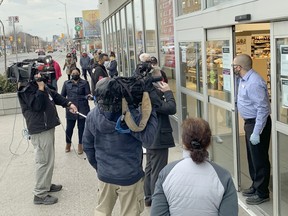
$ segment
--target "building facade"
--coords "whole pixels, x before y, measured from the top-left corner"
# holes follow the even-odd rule
[[[286,215],[288,210],[288,166],[286,162],[288,158],[288,66],[288,25],[287,2],[283,0],[272,1],[266,0],[146,0],[110,0],[100,1],[99,8],[101,12],[102,38],[104,38],[103,48],[107,52],[114,51],[117,55],[120,70],[124,76],[129,76],[137,64],[139,54],[146,52],[158,58],[160,67],[165,71],[168,76],[170,85],[177,101],[177,114],[171,118],[176,131],[175,138],[181,145],[181,122],[188,117],[200,117],[206,119],[210,124],[213,133],[212,146],[210,150],[210,158],[217,163],[229,170],[233,177],[235,185],[238,190],[249,187],[251,183],[248,170],[245,142],[243,127],[244,123],[237,111],[236,100],[237,83],[231,65],[234,56],[240,53],[249,54],[253,59],[253,67],[264,79],[267,83],[271,101],[272,134],[270,149],[271,175],[270,188],[272,200],[257,206],[247,206],[239,192],[239,203],[251,212],[257,215]]]

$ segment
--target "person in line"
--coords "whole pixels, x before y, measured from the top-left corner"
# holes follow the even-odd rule
[[[77,58],[77,52],[75,48],[73,48],[71,52],[72,56],[72,57],[77,64],[78,59]],[[76,65],[75,66],[76,68]]]
[[[166,73],[162,70],[161,69],[158,65],[158,61],[156,57],[152,56],[151,59],[151,63],[153,68],[160,70],[161,75],[163,79],[162,80],[163,82],[168,83],[168,79]]]
[[[98,203],[95,211],[95,215],[111,215],[117,199],[119,198],[120,204],[120,216],[139,216],[144,209],[144,193],[143,189],[144,177],[144,172],[142,166],[142,143],[152,143],[154,136],[154,132],[157,127],[157,119],[155,111],[152,111],[146,126],[144,130],[137,132],[129,131],[125,133],[121,133],[116,130],[117,121],[120,117],[122,113],[121,102],[122,99],[116,98],[109,98],[103,93],[107,91],[108,85],[111,78],[107,77],[100,80],[96,85],[96,95],[97,103],[95,108],[89,112],[86,121],[83,137],[84,150],[91,165],[97,172],[98,180]],[[133,117],[137,121],[141,115],[136,108],[132,105],[129,109]]]
[[[66,73],[68,77],[68,80],[72,79],[71,78],[71,68],[77,67],[76,66],[76,62],[74,58],[73,58],[71,53],[67,53],[66,56],[65,63],[63,67],[63,71],[64,71],[66,67]]]
[[[258,73],[252,69],[252,60],[250,56],[245,54],[242,54],[235,57],[232,64],[234,72],[239,78],[239,84],[237,102],[238,110],[245,123],[244,126],[249,172],[252,182],[251,187],[242,191],[243,196],[247,196],[246,203],[252,205],[257,205],[264,202],[269,201],[269,189],[268,189],[270,177],[270,172],[269,149],[271,130],[270,105],[267,87],[266,83]]]
[[[51,84],[53,88],[57,91],[58,91],[58,87],[57,82],[62,75],[61,68],[58,62],[53,59],[51,55],[48,55],[47,58],[49,59],[48,66],[50,66],[50,64],[55,72],[55,74],[51,74]]]
[[[80,64],[82,69],[82,73],[84,77],[85,80],[87,80],[87,71],[90,75],[91,77],[90,64],[90,59],[86,52],[83,52],[81,57],[80,60]]]
[[[61,95],[69,100],[77,107],[78,111],[84,115],[87,115],[90,110],[88,99],[92,97],[88,81],[84,80],[80,78],[80,68],[71,68],[71,75],[72,79],[65,81],[61,91]],[[85,117],[78,115],[71,114],[67,109],[66,112],[66,146],[65,151],[66,153],[70,152],[73,132],[77,120],[78,134],[78,154],[83,154],[82,137],[83,133],[85,124]]]
[[[116,58],[115,60],[116,56],[115,53],[111,51],[110,56],[110,60],[109,58],[110,62],[108,66],[107,65],[107,70],[109,71],[109,75],[112,79],[114,76],[118,76],[117,63]]]
[[[53,174],[55,155],[55,127],[60,124],[60,122],[55,105],[60,105],[69,109],[69,111],[75,114],[77,111],[77,107],[67,99],[63,97],[55,91],[48,88],[42,80],[39,73],[34,76],[32,73],[31,81],[25,84],[21,84],[18,91],[18,96],[24,118],[25,118],[28,130],[31,137],[31,141],[34,147],[36,167],[36,182],[33,193],[34,193],[34,204],[41,204],[50,205],[57,202],[59,198],[49,195],[50,192],[56,192],[62,190],[62,185],[51,184]]]
[[[96,65],[95,70],[91,77],[91,89],[93,96],[94,94],[95,87],[98,81],[105,77],[108,77],[108,74],[104,65],[105,62],[108,61],[108,55],[104,53],[103,53],[99,55],[99,58],[97,66]]]
[[[154,83],[159,101],[157,106],[155,109],[157,114],[158,124],[157,130],[155,132],[155,137],[152,143],[143,143],[143,147],[146,148],[146,158],[145,177],[144,184],[145,200],[145,204],[147,207],[151,206],[152,198],[154,191],[156,181],[161,170],[166,166],[168,162],[168,158],[169,148],[175,147],[174,139],[172,133],[173,132],[169,118],[169,115],[174,115],[176,112],[176,103],[174,98],[173,93],[170,89],[169,85],[165,82],[161,81],[161,82]],[[159,77],[163,76],[159,67],[154,66],[152,73],[153,77]],[[146,53],[140,54],[140,58],[144,62],[151,60],[150,55]],[[163,81],[165,79],[162,77]],[[156,59],[154,56],[154,60]],[[145,57],[141,56],[144,55]]]
[[[211,216],[216,216],[220,215],[227,216],[238,216],[238,202],[236,190],[231,176],[229,172],[215,163],[208,160],[208,152],[207,150],[211,143],[211,131],[208,122],[199,118],[187,118],[182,125],[183,130],[182,135],[182,141],[188,156],[180,160],[170,163],[160,172],[152,199],[152,204],[150,214],[151,216],[168,215],[175,215],[188,216],[192,215]]]

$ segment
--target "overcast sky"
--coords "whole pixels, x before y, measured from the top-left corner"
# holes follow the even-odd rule
[[[65,18],[65,9],[64,5],[60,3],[56,0],[4,0],[0,8],[0,18],[5,26],[5,32],[11,32],[13,27],[9,27],[9,22],[7,21],[9,16],[19,16],[19,23],[16,24],[16,28],[20,30],[31,34],[35,36],[39,36],[46,40],[46,36],[50,42],[52,39],[52,35],[59,35],[62,33],[66,34],[67,32]],[[61,2],[66,3],[67,12],[69,29],[70,35],[72,29],[74,35],[74,17],[82,16],[82,10],[89,10],[98,9],[98,0],[61,0]],[[0,32],[2,33],[2,29]]]

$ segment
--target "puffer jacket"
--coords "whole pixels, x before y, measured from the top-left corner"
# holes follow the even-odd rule
[[[61,94],[63,97],[67,97],[67,99],[73,103],[77,108],[79,112],[85,115],[87,115],[87,114],[90,110],[89,104],[87,99],[87,95],[91,93],[90,90],[89,82],[80,78],[76,84],[73,80],[66,80],[62,88]],[[68,110],[66,110],[66,118],[72,120],[81,119],[85,118],[79,115],[76,115],[72,113]]]
[[[158,124],[157,129],[155,133],[156,135],[152,143],[143,143],[143,147],[147,148],[148,149],[162,149],[166,148],[175,147],[174,139],[172,133],[173,132],[170,121],[169,116],[170,115],[172,115],[176,113],[176,105],[174,97],[172,91],[167,91],[163,93],[157,90],[159,98],[158,103],[159,104],[155,110],[156,110],[158,120]]]
[[[150,213],[151,216],[157,216],[161,215],[170,216],[178,215],[185,216],[195,215],[208,216],[238,216],[238,202],[236,190],[231,176],[229,172],[215,163],[207,161],[197,165],[190,157],[182,160],[173,162],[164,167],[160,173],[155,186],[155,190],[152,199],[152,205]]]
[[[137,182],[145,175],[142,167],[142,142],[152,143],[157,125],[157,119],[155,111],[152,112],[146,127],[142,132],[120,133],[115,129],[116,123],[115,121],[111,121],[100,112],[98,105],[90,111],[87,117],[82,141],[84,149],[90,164],[94,167],[100,180],[107,183],[125,186],[131,185]],[[134,113],[132,117],[137,117]]]
[[[63,97],[55,91],[45,87],[45,91],[38,90],[38,84],[34,81],[29,83],[25,86],[19,87],[18,96],[23,115],[25,117],[29,134],[36,134],[53,128],[60,124],[60,122],[55,105],[60,105],[63,107],[67,107],[69,100]]]

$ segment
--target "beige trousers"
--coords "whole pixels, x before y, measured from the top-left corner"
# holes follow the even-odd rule
[[[95,211],[95,216],[111,216],[113,209],[118,197],[120,202],[120,209],[117,215],[122,216],[140,216],[144,209],[144,189],[143,191],[144,183],[144,177],[139,180],[139,181],[132,185],[128,186],[122,186],[106,183],[99,180],[98,183],[98,204]]]
[[[35,158],[36,168],[36,184],[33,192],[36,196],[40,197],[44,197],[49,194],[48,193],[49,189],[50,190],[53,172],[54,167],[55,151],[54,145],[55,137],[55,128],[37,134],[31,135],[31,141],[34,147]]]

